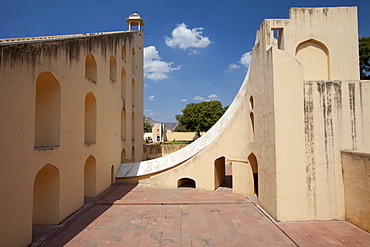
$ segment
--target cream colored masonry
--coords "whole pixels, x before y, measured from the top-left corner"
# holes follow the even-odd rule
[[[231,160],[233,169],[233,192],[247,195],[258,194],[259,204],[278,221],[337,220],[345,220],[344,188],[342,173],[341,149],[359,150],[369,153],[370,141],[370,81],[359,81],[358,54],[357,16],[357,7],[333,7],[331,8],[291,8],[289,19],[267,19],[260,25],[252,52],[252,60],[246,77],[235,99],[226,113],[205,135],[190,145],[172,154],[153,160],[121,165],[117,175],[118,181],[147,181],[153,186],[174,188],[182,186],[184,180],[194,182],[197,189],[215,190],[225,179],[225,160]]]
[[[84,205],[84,197],[95,197],[115,182],[115,176],[120,164],[142,159],[143,155],[142,137],[143,95],[143,31],[120,31],[116,32],[0,40],[0,182],[0,246],[28,246],[32,240],[32,226],[40,224],[58,224]]]

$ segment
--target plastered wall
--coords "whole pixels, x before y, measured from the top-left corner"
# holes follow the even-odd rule
[[[355,152],[346,150],[341,153],[342,160],[343,174],[344,189],[345,199],[345,212],[346,220],[356,225],[369,232],[370,232],[370,186],[369,188],[370,180],[370,156],[369,152]]]
[[[0,193],[1,235],[0,246],[26,246],[31,243],[32,224],[57,224],[84,205],[84,196],[96,196],[110,186],[121,160],[121,151],[126,148],[130,160],[132,146],[138,158],[143,157],[142,139],[143,91],[143,33],[139,31],[67,37],[52,37],[48,39],[27,41],[14,39],[11,43],[0,42],[0,111],[2,116],[0,124],[0,176],[1,182]],[[58,103],[50,110],[42,106],[48,105],[48,89],[38,89],[37,85],[41,85],[38,80],[43,73],[47,73],[49,78],[45,78],[45,87],[50,84],[50,78],[54,77],[59,89]],[[39,121],[41,114],[59,113],[50,118],[57,119],[58,126],[52,132],[57,134],[51,143],[43,141],[49,134],[40,137],[41,141],[34,141],[39,132],[51,129],[46,120]],[[127,92],[125,102],[121,96],[121,70],[126,67]],[[128,112],[125,125],[127,139],[121,140],[121,110],[123,106]],[[93,75],[86,76],[87,60],[88,53],[94,58],[96,65]],[[131,48],[135,48],[136,64],[132,66]],[[46,95],[38,106],[36,102],[42,93]],[[112,69],[111,55],[114,59],[116,68]],[[135,91],[132,87],[131,79],[135,79]],[[45,187],[49,187],[52,191],[41,191]],[[122,47],[128,50],[123,57]],[[133,134],[132,122],[137,126]],[[135,92],[135,103],[130,92]],[[86,134],[93,138],[87,140]],[[135,120],[131,118],[134,111]],[[45,195],[56,195],[52,198]],[[112,166],[114,173],[112,178]]]
[[[233,173],[234,192],[245,194],[254,194],[253,178],[258,178],[258,194],[259,204],[278,221],[345,220],[345,200],[341,168],[341,157],[340,153],[342,149],[360,150],[369,147],[370,133],[366,126],[370,126],[369,81],[359,81],[358,56],[357,7],[334,7],[332,8],[291,8],[290,19],[268,19],[263,22],[258,30],[249,71],[242,88],[246,85],[246,91],[240,91],[236,97],[242,100],[227,124],[218,132],[213,141],[197,153],[161,172],[154,174],[147,174],[152,186],[169,187],[176,187],[179,179],[186,177],[195,180],[197,189],[217,189],[219,172],[215,165],[215,161],[222,157],[230,160],[234,166],[238,166]],[[252,163],[256,163],[254,173]]]

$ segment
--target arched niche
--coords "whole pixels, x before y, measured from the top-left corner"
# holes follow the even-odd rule
[[[113,54],[112,56],[111,54],[110,59],[110,80],[114,82],[116,81],[116,61]]]
[[[111,184],[112,186],[115,182],[115,169],[113,164],[111,167]]]
[[[84,170],[84,197],[95,197],[96,195],[96,161],[94,156],[90,155],[87,159],[85,163]]]
[[[255,128],[254,113],[252,112],[251,111],[249,115],[250,123],[250,141],[253,142],[255,141]]]
[[[295,55],[297,60],[303,65],[304,69],[304,80],[330,80],[329,65],[329,53],[327,47],[322,43],[314,39],[310,39],[301,43],[297,46]]]
[[[125,108],[122,108],[121,111],[121,137],[122,141],[125,141],[126,139],[126,113]]]
[[[136,113],[132,112],[132,119],[131,117],[132,123],[132,127],[131,125],[132,129],[132,134],[131,134],[133,141],[135,138],[135,126],[136,128],[135,124],[136,124],[135,118],[135,114]]]
[[[86,55],[85,66],[85,78],[89,80],[91,82],[96,83],[97,81],[97,64],[94,57],[91,53],[90,53]]]
[[[121,48],[121,55],[123,60],[125,61],[126,59],[126,49],[125,45],[122,45]]]
[[[133,145],[132,150],[132,162],[135,162],[135,148]]]
[[[33,191],[33,225],[44,224],[59,224],[59,206],[60,184],[60,179],[59,170],[54,166],[50,164],[46,164],[37,174],[34,180]]]
[[[135,86],[136,88],[135,81],[136,80],[132,79],[132,89],[131,87],[132,91],[132,105],[135,106],[136,98],[136,90]]]
[[[177,184],[177,188],[183,187],[196,188],[196,184],[195,180],[185,177],[187,178],[182,178],[178,180]]]
[[[136,57],[135,50],[133,47],[131,51],[132,63],[132,71],[135,72],[136,64]]]
[[[35,127],[34,144],[35,148],[42,147],[60,146],[60,129],[61,107],[61,91],[60,84],[51,72],[43,72],[38,75],[36,82],[35,109]]]
[[[126,99],[126,71],[124,67],[122,67],[121,72],[121,97],[124,102]]]
[[[84,123],[85,131],[85,144],[91,144],[96,143],[96,132],[97,112],[97,106],[95,97],[92,92],[91,92],[86,95],[85,100],[85,125]]]
[[[126,161],[126,152],[124,147],[121,152],[121,163],[125,163]]]

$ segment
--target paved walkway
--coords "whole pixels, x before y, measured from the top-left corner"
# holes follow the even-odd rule
[[[124,184],[116,184],[107,192],[94,200],[87,201],[84,208],[58,226],[34,226],[34,246],[139,246],[301,246],[370,246],[370,234],[345,221],[335,222],[284,223],[277,223],[272,221],[252,202],[255,198],[250,199],[243,196],[231,194],[231,188],[221,187],[216,191],[203,191],[189,188],[169,189],[144,187]]]
[[[97,246],[141,246],[145,247],[164,246],[259,246],[370,246],[370,234],[345,221],[277,223],[272,219],[258,206],[257,197],[248,197],[232,194],[231,165],[226,165],[226,182],[215,191],[206,191],[189,188],[170,189],[162,188],[142,187],[135,184],[116,184],[96,198],[86,199],[84,207],[59,225],[49,226],[33,226],[33,233],[34,242],[32,246],[84,246],[88,247]]]

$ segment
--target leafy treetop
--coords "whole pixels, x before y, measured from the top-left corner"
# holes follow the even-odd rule
[[[359,39],[359,47],[360,67],[360,78],[364,80],[369,80],[370,78],[370,37],[362,37],[360,38]]]
[[[183,110],[181,115],[176,115],[176,118],[182,126],[183,126],[189,131],[195,131],[200,138],[200,132],[204,132],[209,130],[218,120],[223,114],[226,111],[227,107],[223,107],[220,101],[215,100],[213,101],[205,101],[198,103],[193,103],[187,104]]]

